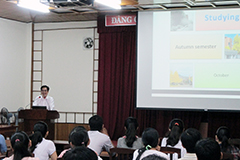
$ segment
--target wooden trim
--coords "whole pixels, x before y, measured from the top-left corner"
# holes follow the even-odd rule
[[[31,81],[30,96],[30,103],[29,101],[30,105],[32,103],[33,95],[33,91],[32,93],[33,87],[33,67],[34,53],[34,22],[32,22],[32,46],[31,53],[32,51],[31,56],[32,56],[31,59]]]
[[[60,30],[67,30],[80,29],[93,29],[98,27],[96,26],[92,26],[94,27],[85,27],[71,28],[62,28],[48,29],[38,29],[34,31],[47,31]]]

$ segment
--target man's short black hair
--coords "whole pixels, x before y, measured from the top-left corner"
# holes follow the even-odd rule
[[[50,90],[49,86],[45,85],[41,86],[40,90],[41,88],[41,92],[43,88],[47,88],[47,92],[48,91]]]
[[[197,142],[198,141],[201,139],[202,139],[201,133],[196,129],[192,128],[190,128],[186,130],[182,133],[181,137],[181,141],[184,148],[186,148],[187,152],[190,153],[195,153],[195,149],[194,149]]]
[[[89,120],[90,130],[94,130],[92,131],[96,130],[100,132],[102,129],[103,124],[103,120],[102,117],[99,116],[99,115],[96,115],[92,116]]]
[[[220,147],[218,143],[214,140],[209,138],[205,139],[203,139],[197,142],[196,147],[195,145],[195,149],[198,160],[220,160],[221,154]]]

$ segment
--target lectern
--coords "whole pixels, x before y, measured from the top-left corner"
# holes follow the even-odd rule
[[[59,118],[59,114],[58,112],[54,110],[38,109],[27,109],[19,111],[19,118],[23,119],[24,121],[20,123],[19,124],[19,129],[25,131],[26,133],[30,133],[33,131],[33,127],[35,123],[39,121],[43,121],[48,124],[48,128],[49,132],[48,139],[53,140],[54,140],[55,126],[54,119],[55,119]]]

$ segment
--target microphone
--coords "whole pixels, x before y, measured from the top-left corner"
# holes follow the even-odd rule
[[[24,107],[25,110],[30,104],[35,102],[36,101],[41,98],[41,94],[38,98],[39,99],[36,99],[32,102],[31,102]]]

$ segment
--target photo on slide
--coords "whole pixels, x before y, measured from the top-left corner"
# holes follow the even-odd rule
[[[193,12],[177,11],[172,11],[171,14],[171,31],[193,31],[193,22],[194,14]]]
[[[224,39],[225,46],[225,50],[224,54],[225,59],[240,59],[240,35],[238,34],[225,34],[225,41]]]
[[[171,64],[170,67],[170,87],[185,88],[190,88],[192,87],[193,75],[193,66],[190,64]]]

